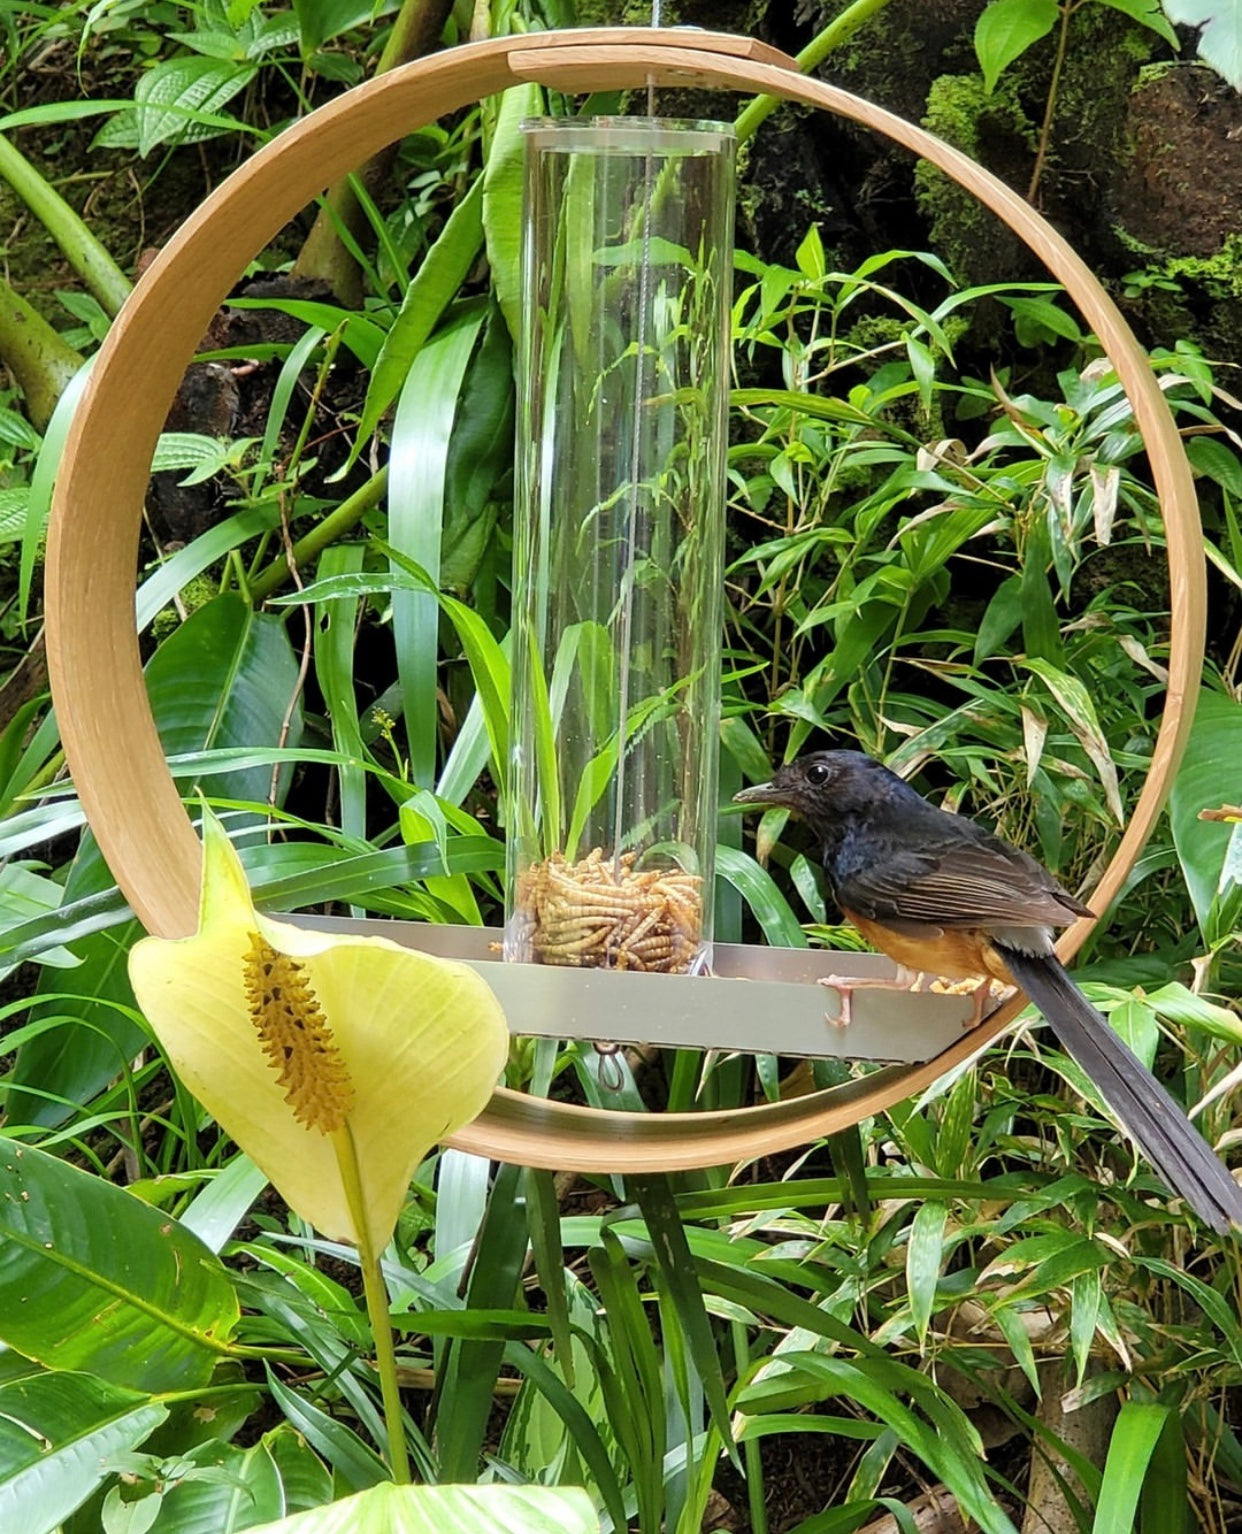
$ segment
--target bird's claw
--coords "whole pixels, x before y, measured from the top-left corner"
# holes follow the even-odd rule
[[[829,975],[819,978],[818,983],[837,992],[840,1000],[840,1011],[836,1017],[827,1016],[826,1020],[834,1027],[845,1028],[852,1023],[852,998],[855,991],[862,989],[875,989],[919,993],[926,989],[928,993],[971,997],[973,1014],[963,1023],[963,1032],[974,1030],[1012,988],[990,978],[954,981],[901,968],[896,976],[868,977]]]

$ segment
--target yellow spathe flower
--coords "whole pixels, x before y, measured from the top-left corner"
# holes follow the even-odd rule
[[[431,1147],[480,1113],[506,1062],[509,1034],[501,1008],[485,982],[466,966],[406,950],[388,939],[313,932],[257,913],[240,861],[220,823],[205,811],[203,880],[198,933],[182,940],[144,938],[132,950],[128,968],[136,997],[182,1081],[272,1182],[291,1208],[331,1239],[347,1239],[377,1254],[390,1238],[413,1172]]]

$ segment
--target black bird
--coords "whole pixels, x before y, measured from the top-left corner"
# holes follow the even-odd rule
[[[770,782],[737,793],[735,803],[786,808],[809,826],[819,844],[826,877],[837,905],[867,940],[906,968],[953,979],[996,979],[1019,986],[1042,1013],[1064,1047],[1095,1084],[1124,1129],[1169,1187],[1182,1196],[1206,1223],[1222,1234],[1242,1222],[1242,1190],[1177,1104],[1081,994],[1055,955],[1052,930],[1091,913],[1035,860],[967,819],[934,806],[881,764],[857,751],[820,751],[779,769]]]

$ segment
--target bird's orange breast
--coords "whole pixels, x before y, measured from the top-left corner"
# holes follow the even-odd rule
[[[944,929],[930,925],[917,934],[908,930],[898,932],[846,909],[845,914],[868,942],[906,968],[951,979],[962,979],[991,977],[1012,985],[1012,978],[986,933],[980,929]]]

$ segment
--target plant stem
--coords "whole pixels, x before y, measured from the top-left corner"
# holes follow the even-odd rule
[[[1053,68],[1049,84],[1044,114],[1038,141],[1036,158],[1026,195],[1028,201],[1033,202],[1041,180],[1046,161],[1062,69],[1067,53],[1069,20],[1077,6],[1071,0],[1061,6],[1061,22]]]
[[[359,244],[367,230],[366,212],[346,177],[331,188],[296,259],[293,270],[294,277],[326,281],[345,307],[360,308],[362,297],[362,274],[342,235],[342,229]],[[376,75],[434,51],[453,8],[452,0],[403,0],[375,69]],[[395,143],[378,152],[356,172],[364,191],[371,194],[386,179],[397,153]]]
[[[386,465],[305,535],[293,544],[290,552],[295,567],[299,567],[313,558],[328,545],[352,529],[366,513],[377,505],[386,493],[388,470]],[[250,584],[250,596],[257,604],[270,596],[291,578],[289,559],[283,554],[268,565]]]
[[[388,1441],[389,1461],[394,1483],[409,1485],[411,1478],[403,1424],[392,1327],[389,1315],[388,1298],[378,1255],[371,1239],[367,1209],[352,1132],[347,1120],[345,1127],[331,1135],[348,1204],[355,1227],[368,1314],[371,1327]]]
[[[9,369],[23,394],[26,413],[32,425],[41,432],[46,428],[61,394],[84,360],[7,282],[0,278],[0,358]]]
[[[107,250],[96,238],[81,218],[9,140],[0,135],[0,174],[52,237],[69,263],[110,317],[116,314],[131,290],[130,282]]]
[[[803,73],[809,73],[832,51],[844,43],[875,14],[888,4],[890,0],[855,0],[796,55],[796,62]],[[750,138],[781,103],[783,98],[761,95],[749,102],[736,119],[735,128],[739,142]]]

